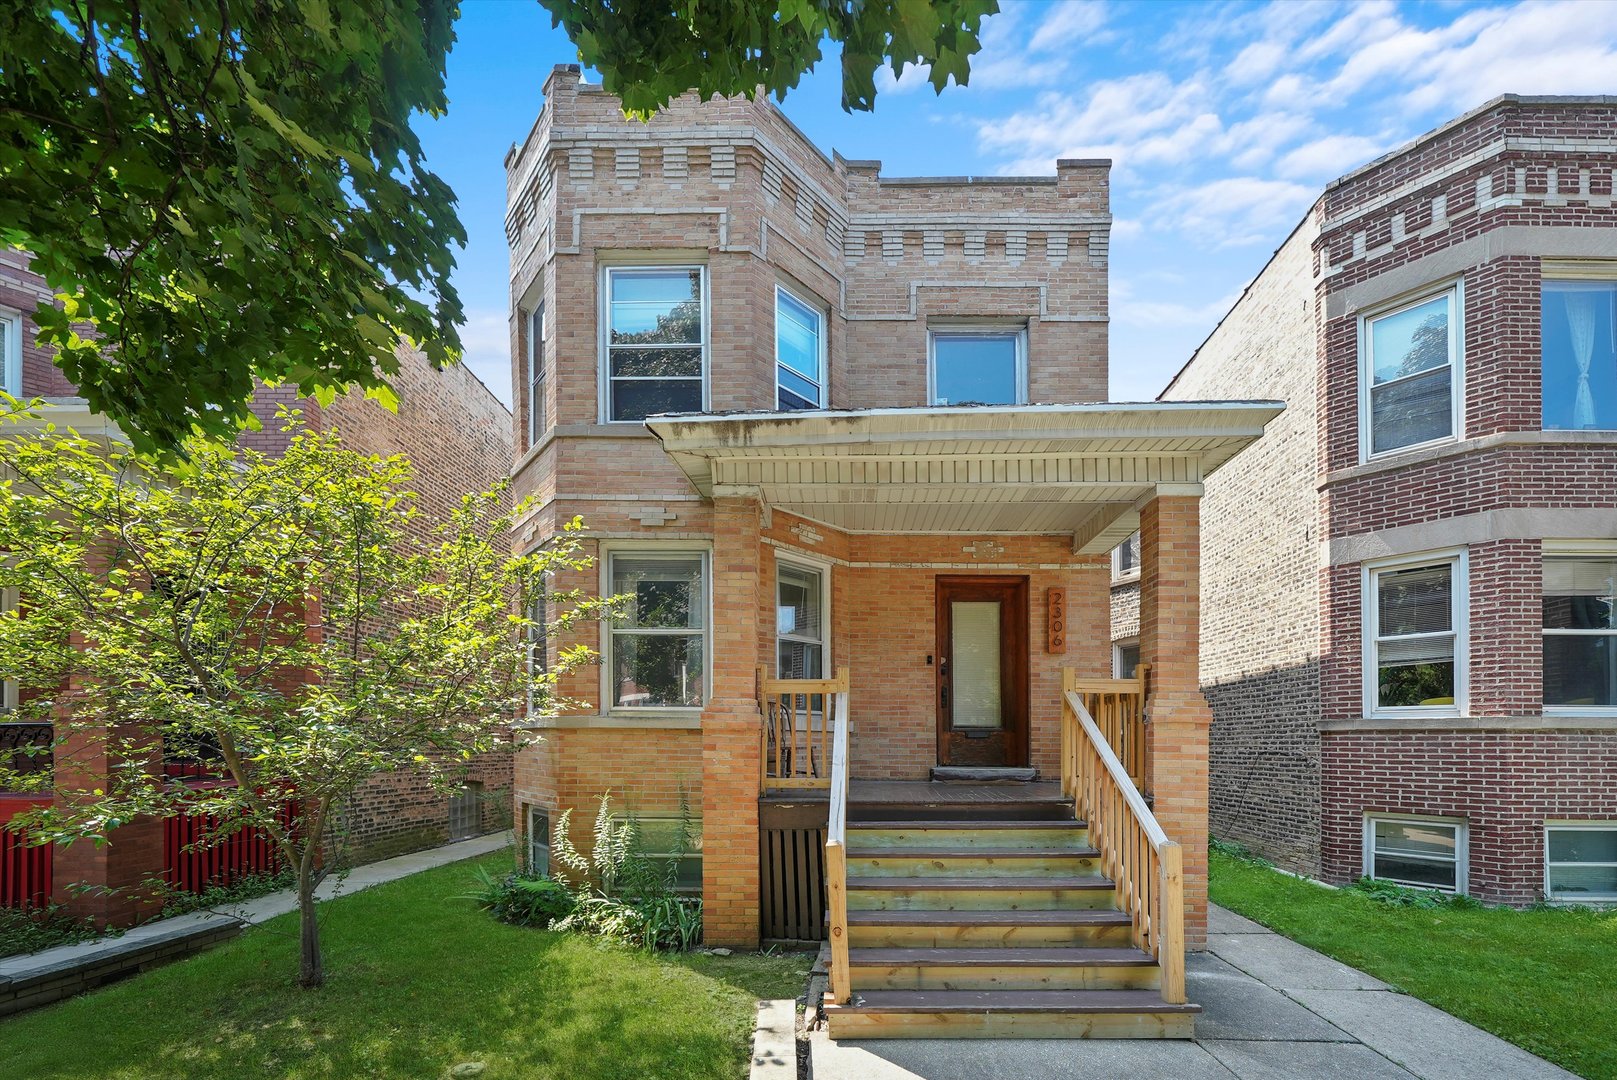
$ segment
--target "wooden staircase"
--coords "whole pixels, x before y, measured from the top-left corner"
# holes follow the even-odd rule
[[[1088,826],[1074,819],[1071,799],[1018,803],[995,806],[996,818],[982,816],[983,806],[930,804],[903,820],[879,820],[851,807],[846,829],[847,1002],[824,1005],[830,1036],[835,1039],[985,1037],[1189,1038],[1199,1006],[1164,1002],[1161,970],[1153,955],[1135,946],[1132,919],[1120,908],[1114,882],[1102,875],[1100,853],[1091,848]]]

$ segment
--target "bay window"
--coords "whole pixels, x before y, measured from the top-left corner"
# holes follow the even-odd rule
[[[1541,290],[1542,421],[1545,430],[1617,430],[1617,280],[1574,280],[1545,279]]]
[[[826,408],[828,401],[827,392],[825,337],[825,321],[822,311],[780,286],[776,287],[776,303],[777,408],[783,411]]]
[[[1464,583],[1464,556],[1454,556],[1426,562],[1368,568],[1365,629],[1366,713],[1456,714],[1463,694],[1464,674],[1463,607]]]
[[[707,355],[704,271],[700,266],[668,267],[608,267],[605,272],[605,319],[607,324],[603,411],[608,421],[639,421],[654,414],[700,412],[704,407]]]
[[[1550,710],[1617,709],[1617,552],[1601,554],[1551,554],[1543,559],[1543,703]]]
[[[698,552],[622,551],[608,554],[608,594],[627,598],[624,610],[614,618],[609,634],[605,668],[609,688],[608,705],[615,709],[658,708],[699,708],[703,705],[706,676],[708,609],[705,556]]]
[[[1361,323],[1360,346],[1362,360],[1361,445],[1367,447],[1367,457],[1455,437],[1457,427],[1460,365],[1459,290],[1457,286],[1400,307],[1364,318]]]

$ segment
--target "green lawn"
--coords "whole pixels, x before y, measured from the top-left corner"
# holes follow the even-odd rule
[[[134,1080],[264,1077],[443,1077],[458,1062],[485,1062],[482,1078],[620,1078],[631,1080],[744,1077],[757,998],[800,996],[812,957],[808,954],[656,957],[599,945],[589,940],[502,925],[459,897],[471,887],[471,861],[446,867],[325,904],[326,988],[309,993],[295,988],[295,922],[288,916],[251,931],[236,942],[83,997],[0,1022],[0,1078]],[[484,860],[493,869],[510,865],[506,852]]]
[[[1442,907],[1431,909],[1389,906],[1356,889],[1335,890],[1286,875],[1260,864],[1214,850],[1211,857],[1211,900],[1382,980],[1591,1080],[1617,1077],[1617,914],[1570,910]]]

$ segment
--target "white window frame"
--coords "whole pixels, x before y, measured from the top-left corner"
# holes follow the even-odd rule
[[[775,608],[779,603],[779,572],[782,565],[819,574],[821,579],[822,635],[818,643],[822,651],[822,678],[831,678],[834,671],[831,642],[832,634],[832,564],[801,555],[794,554],[790,556],[777,555],[774,588]],[[777,678],[781,676],[779,662],[779,641],[784,640],[794,640],[806,643],[813,643],[805,636],[783,636],[779,634],[777,621],[774,664]]]
[[[829,311],[827,306],[805,293],[777,282],[775,290],[775,344],[776,386],[775,409],[780,410],[779,397],[782,388],[779,369],[783,366],[780,357],[780,305],[782,295],[788,296],[796,303],[816,313],[819,318],[817,376],[819,391],[819,400],[814,407],[818,409],[829,409],[829,369],[828,346]]]
[[[1390,813],[1366,812],[1362,818],[1363,872],[1365,876],[1404,885],[1409,888],[1424,889],[1458,895],[1468,895],[1469,857],[1469,835],[1468,820],[1460,818]],[[1437,886],[1401,882],[1375,873],[1375,832],[1374,825],[1377,821],[1405,824],[1436,825],[1455,828],[1455,889],[1447,889]],[[1446,860],[1428,857],[1425,861],[1446,864]],[[1407,856],[1419,860],[1423,857]]]
[[[930,326],[928,330],[927,381],[927,402],[930,407],[953,407],[938,405],[936,377],[936,345],[938,337],[1014,337],[1016,348],[1015,399],[1011,404],[1028,404],[1028,331],[1026,325],[987,324],[945,324]]]
[[[612,597],[612,569],[614,557],[620,555],[674,559],[701,558],[706,607],[703,628],[703,704],[699,706],[621,706],[616,704],[613,673],[615,667],[614,644],[618,632],[609,620],[603,624],[602,637],[600,691],[600,714],[626,717],[699,716],[710,696],[712,683],[714,592],[711,545],[657,541],[615,541],[601,544],[600,553],[600,597]]]
[[[1606,904],[1617,903],[1617,892],[1606,894],[1580,894],[1575,897],[1557,897],[1551,889],[1550,835],[1558,831],[1585,832],[1617,832],[1617,821],[1600,820],[1592,821],[1570,820],[1545,821],[1544,828],[1544,884],[1543,895],[1550,903],[1581,904]],[[1617,864],[1605,863],[1557,863],[1556,866],[1612,866]]]
[[[0,348],[0,389],[16,397],[22,397],[21,376],[21,365],[23,322],[21,312],[0,306],[0,324],[4,324],[3,348]]]
[[[1541,573],[1543,560],[1553,558],[1598,557],[1617,558],[1617,542],[1609,540],[1559,540],[1545,541],[1541,554]],[[1542,707],[1545,716],[1589,717],[1606,717],[1617,716],[1617,706],[1553,705],[1546,703]],[[1543,627],[1541,618],[1541,638],[1551,636],[1611,636],[1617,639],[1617,630],[1608,631],[1548,630]]]
[[[1361,567],[1361,666],[1364,716],[1371,718],[1422,717],[1433,718],[1465,716],[1469,709],[1469,570],[1467,549],[1459,548],[1420,553],[1364,563]],[[1453,705],[1380,706],[1379,702],[1378,653],[1379,595],[1377,580],[1382,572],[1443,564],[1451,564],[1451,619],[1454,637],[1455,689]]]
[[[1141,645],[1138,637],[1117,640],[1113,642],[1112,661],[1113,678],[1118,679],[1134,678],[1138,672],[1131,674],[1124,671],[1123,658],[1123,651],[1128,648],[1138,649]]]
[[[642,271],[697,271],[700,275],[701,307],[701,410],[705,412],[710,410],[711,354],[711,300],[710,277],[706,264],[683,259],[678,261],[660,262],[652,258],[601,265],[598,281],[598,409],[601,423],[644,424],[644,420],[634,419],[617,420],[612,417],[612,382],[610,359],[612,275],[619,273]]]
[[[0,680],[0,717],[14,713],[20,706],[20,695],[18,683],[15,679]],[[0,587],[0,611],[14,611],[19,605],[20,599],[19,590],[15,587]]]
[[[524,824],[527,849],[527,870],[529,874],[546,878],[550,877],[550,856],[552,840],[549,808],[538,804],[527,804]],[[540,846],[544,852],[543,860],[536,858],[536,852],[534,820],[536,815],[542,816],[545,822],[544,839]]]
[[[1357,323],[1358,378],[1358,425],[1359,461],[1363,463],[1442,444],[1456,442],[1464,438],[1465,394],[1464,279],[1454,279],[1360,313]],[[1371,393],[1374,375],[1373,340],[1369,329],[1374,322],[1446,296],[1449,300],[1450,332],[1448,336],[1451,397],[1451,431],[1449,435],[1373,453]],[[1432,374],[1432,369],[1406,379]]]
[[[545,306],[541,301],[526,313],[527,366],[526,371],[527,417],[527,448],[531,449],[537,445],[547,426],[546,405],[545,397],[547,373],[544,364]]]
[[[1137,580],[1140,576],[1141,569],[1138,559],[1132,567],[1126,568],[1122,566],[1122,554],[1130,542],[1139,536],[1139,529],[1129,535],[1129,537],[1112,549],[1111,558],[1112,582],[1124,582]]]
[[[1543,285],[1551,281],[1611,284],[1617,283],[1617,260],[1561,260],[1543,259],[1541,266],[1540,300],[1542,304]],[[1553,429],[1544,427],[1544,408],[1541,400],[1540,426],[1542,430],[1556,431],[1581,429]],[[1542,380],[1543,348],[1541,326],[1540,357],[1540,375]],[[1591,428],[1590,431],[1611,431],[1611,428]]]
[[[549,609],[548,588],[531,601],[525,616],[531,621],[526,631],[526,647],[525,666],[529,677],[548,670],[549,641],[548,637]],[[526,696],[526,719],[533,720],[534,699],[531,687]]]

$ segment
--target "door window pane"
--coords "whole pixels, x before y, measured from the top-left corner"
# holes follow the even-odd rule
[[[701,270],[692,268],[608,269],[607,274],[608,357],[607,366],[609,420],[638,420],[657,413],[700,411],[706,357]]]
[[[1000,668],[1001,652],[1001,603],[997,601],[951,601],[951,682],[953,690],[952,723],[955,728],[999,729],[1003,726]]]
[[[1550,707],[1617,708],[1617,558],[1606,556],[1583,557],[1545,557],[1543,565],[1543,702]]]
[[[785,289],[776,287],[776,336],[778,383],[778,408],[782,410],[822,408],[825,404],[822,364],[823,352],[823,318],[819,311],[799,300]]]
[[[932,334],[934,404],[942,406],[968,404],[1016,404],[1020,399],[1019,391],[1022,338],[1020,332],[992,333],[939,333]]]
[[[1547,430],[1617,430],[1617,282],[1548,280],[1543,283],[1541,316],[1542,394],[1543,427]]]
[[[1453,436],[1455,294],[1452,290],[1421,303],[1365,321],[1366,370],[1369,382],[1369,415],[1370,453],[1379,453]]]
[[[1456,671],[1456,638],[1454,630],[1453,562],[1438,565],[1379,571],[1373,575],[1376,614],[1374,651],[1377,688],[1375,700],[1378,707],[1451,706],[1455,703]]]
[[[705,680],[706,596],[702,557],[627,555],[611,555],[611,594],[629,599],[611,629],[611,656],[609,661],[613,707],[698,707],[702,704]]]

